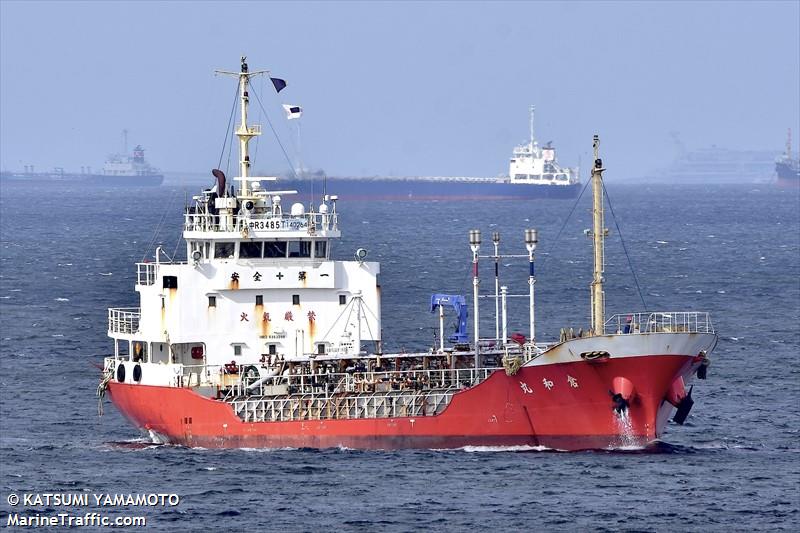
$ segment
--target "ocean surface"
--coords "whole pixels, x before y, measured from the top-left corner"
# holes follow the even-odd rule
[[[186,254],[178,243],[184,198],[200,187],[106,189],[64,184],[25,184],[0,183],[0,520],[5,528],[9,514],[56,516],[97,511],[110,516],[146,516],[148,530],[167,531],[499,531],[709,531],[798,530],[800,523],[800,204],[799,192],[766,185],[732,186],[607,185],[616,217],[607,212],[607,312],[709,310],[720,337],[707,380],[695,382],[695,406],[685,426],[669,425],[662,441],[646,449],[567,453],[550,450],[470,448],[450,451],[262,450],[210,450],[154,445],[106,402],[104,416],[98,417],[98,365],[112,346],[106,335],[106,308],[137,306],[134,263],[153,253],[154,243],[180,258]],[[338,204],[344,236],[333,252],[337,259],[349,259],[360,246],[382,264],[383,332],[386,349],[423,349],[431,345],[437,321],[428,309],[431,292],[470,293],[468,229],[482,228],[485,254],[491,253],[490,232],[501,232],[501,253],[524,255],[523,228],[538,227],[541,246],[537,249],[537,337],[555,339],[561,327],[587,327],[589,311],[590,243],[582,231],[590,226],[588,192],[580,201],[371,202]],[[124,494],[175,493],[180,504],[143,507],[8,505],[10,494]],[[504,260],[501,276],[511,292],[527,294],[526,260]],[[510,299],[510,331],[527,330],[526,299]],[[494,323],[487,299],[482,328],[492,332]],[[485,276],[481,290],[490,291],[494,280]],[[486,261],[481,271],[488,276],[493,269]]]

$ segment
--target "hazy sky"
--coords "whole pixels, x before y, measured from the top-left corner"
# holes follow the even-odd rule
[[[762,2],[379,2],[21,2],[1,0],[0,5],[0,167],[15,170],[34,163],[38,170],[58,166],[77,171],[83,164],[99,168],[108,153],[122,150],[121,129],[128,128],[130,144],[143,143],[150,161],[165,170],[205,171],[218,165],[236,81],[212,75],[215,68],[237,69],[240,55],[247,54],[252,69],[267,68],[290,84],[279,96],[266,84],[261,97],[292,158],[297,155],[296,136],[280,110],[281,102],[303,106],[301,152],[307,166],[336,175],[451,175],[494,176],[506,171],[511,148],[528,137],[528,104],[537,105],[537,135],[542,142],[553,140],[562,164],[588,166],[592,133],[600,133],[608,178],[629,177],[668,163],[675,153],[669,131],[677,131],[686,146],[782,150],[789,126],[800,136],[800,1]],[[273,140],[262,137],[255,167],[279,170],[289,168]],[[257,104],[251,117],[258,122]]]

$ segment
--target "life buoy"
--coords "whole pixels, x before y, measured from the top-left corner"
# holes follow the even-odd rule
[[[136,364],[133,369],[132,377],[134,382],[140,382],[142,377],[142,371],[141,366],[140,364]]]
[[[116,371],[116,376],[117,382],[122,383],[124,383],[125,379],[125,369],[124,364],[120,363]]]

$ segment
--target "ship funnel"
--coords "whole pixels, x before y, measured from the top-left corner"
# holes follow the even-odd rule
[[[213,169],[212,174],[217,180],[217,192],[218,196],[226,196],[225,191],[226,179],[225,175],[222,170],[217,169]]]

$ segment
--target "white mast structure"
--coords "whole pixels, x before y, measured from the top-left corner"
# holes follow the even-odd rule
[[[606,169],[602,168],[602,161],[599,157],[599,136],[595,134],[593,138],[594,162],[592,172],[593,204],[593,228],[591,233],[593,238],[593,279],[591,283],[591,312],[592,334],[601,336],[604,332],[604,293],[603,289],[604,259],[604,238],[608,232],[604,225],[604,210],[602,172]]]
[[[476,372],[480,367],[480,352],[479,343],[480,339],[479,332],[479,286],[478,267],[479,253],[481,241],[481,232],[477,229],[469,230],[469,241],[473,256],[473,290],[474,310],[473,317],[475,366]]]
[[[537,229],[525,229],[524,234],[525,242],[528,253],[529,265],[529,277],[528,281],[529,287],[529,324],[530,340],[531,344],[535,344],[535,265],[535,257],[534,253],[538,243],[538,233]]]
[[[500,261],[499,250],[500,236],[499,232],[492,232],[492,240],[494,245],[495,279],[495,292],[494,296],[495,300],[495,340],[496,344],[499,344],[500,338],[500,301],[499,266],[499,259]]]
[[[216,73],[239,77],[240,99],[240,124],[236,134],[239,139],[240,165],[240,176],[235,177],[234,181],[240,181],[240,187],[239,196],[246,197],[250,194],[248,181],[274,180],[275,178],[249,176],[250,161],[249,152],[249,142],[253,137],[261,135],[261,125],[252,125],[248,126],[247,121],[249,98],[248,86],[250,77],[270,72],[265,70],[250,72],[246,61],[246,56],[241,56],[241,69],[239,73],[227,71],[217,70]]]
[[[532,155],[534,152],[534,120],[535,106],[531,104],[529,108],[530,134],[530,151]]]

